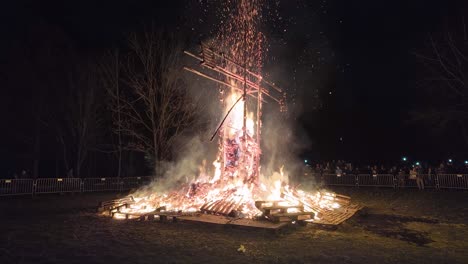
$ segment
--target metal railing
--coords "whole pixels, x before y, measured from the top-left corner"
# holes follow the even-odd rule
[[[351,174],[343,174],[339,175],[335,174],[323,174],[323,180],[327,185],[346,186],[356,186],[357,184],[357,180],[355,175]]]
[[[333,186],[379,187],[398,188],[417,188],[417,180],[411,178],[407,175],[378,174],[374,175],[370,174],[358,174],[360,175],[346,174],[341,175],[333,174],[322,174],[320,177],[324,185]],[[424,184],[424,188],[447,189],[468,189],[468,174],[421,174],[422,179]]]
[[[396,175],[395,177],[396,185],[397,187],[402,188],[418,188],[416,179],[413,179],[408,176],[410,175]],[[423,178],[424,188],[438,188],[437,184],[438,180],[438,175],[434,174],[423,174],[419,176]]]
[[[439,174],[441,175],[437,175],[438,185],[437,185],[439,189],[444,189],[442,188],[451,189],[468,189],[468,174]]]
[[[119,178],[85,178],[83,182],[83,192],[87,192],[106,191],[121,191],[123,186],[123,179]]]
[[[395,180],[393,175],[387,174],[376,174],[372,175],[368,174],[361,174],[357,175],[357,186],[364,186],[385,187],[395,187]]]
[[[34,193],[55,193],[76,192],[81,192],[81,180],[78,178],[42,178],[35,181],[35,188]]]
[[[29,179],[0,179],[0,196],[21,195],[31,195],[53,193],[82,192],[126,191],[138,188],[151,182],[152,176],[146,176],[144,177],[106,178],[43,178],[35,180]],[[415,179],[410,179],[408,175],[402,175],[380,174],[375,175],[367,174],[358,174],[360,175],[346,174],[339,175],[333,174],[314,174],[307,175],[313,178],[314,182],[321,181],[324,185],[333,186],[377,187],[400,188],[417,188],[417,184]],[[468,174],[424,174],[422,177],[425,188],[446,189],[457,189],[468,190]]]
[[[31,195],[53,193],[86,192],[119,191],[126,191],[140,187],[151,182],[152,176],[145,176],[143,177],[108,178],[41,178],[36,180],[30,179],[0,179],[0,196],[21,195]]]
[[[34,181],[31,179],[1,179],[0,182],[0,196],[15,195],[19,195],[32,194],[33,192]]]

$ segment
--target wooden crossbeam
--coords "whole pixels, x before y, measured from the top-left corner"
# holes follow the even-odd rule
[[[202,62],[201,65],[208,69],[224,75],[227,77],[231,78],[243,83],[245,78],[237,74],[231,72],[222,67],[213,64],[212,61],[207,61],[200,57],[194,54],[184,50],[184,53]],[[251,81],[246,79],[246,83],[248,87],[253,88],[251,89],[255,90],[250,92],[256,92],[260,91],[267,96],[278,103],[281,103],[281,100],[272,95],[269,90]],[[242,90],[241,89],[225,82],[217,79],[195,70],[184,66],[184,69],[216,82],[238,90]],[[266,83],[273,87],[276,91],[282,92],[280,89],[270,82],[266,81]]]

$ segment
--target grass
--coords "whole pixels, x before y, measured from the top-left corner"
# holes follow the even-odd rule
[[[235,228],[183,222],[170,223],[118,221],[96,216],[95,210],[99,201],[116,198],[117,194],[92,194],[39,196],[33,199],[29,197],[0,198],[0,263],[468,263],[468,208],[468,193],[456,191],[451,192],[443,191],[391,190],[367,188],[335,188],[336,192],[351,196],[353,200],[368,206],[367,215],[354,217],[335,229],[326,229],[311,225],[304,227],[291,227],[276,233],[255,229]],[[236,250],[243,244],[246,250],[243,254]]]

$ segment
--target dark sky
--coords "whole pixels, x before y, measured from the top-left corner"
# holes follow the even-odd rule
[[[434,1],[392,1],[364,0],[302,1],[267,1],[268,9],[265,13],[265,33],[269,40],[270,50],[264,72],[272,79],[288,89],[300,113],[297,118],[299,125],[312,143],[307,155],[320,158],[345,158],[383,160],[398,160],[402,155],[417,156],[423,158],[436,158],[454,154],[459,155],[466,154],[465,148],[458,141],[443,134],[432,133],[432,129],[409,122],[409,112],[416,107],[419,93],[415,86],[420,65],[412,52],[421,48],[429,33],[440,30],[446,22],[466,15],[466,5],[460,2]],[[40,33],[42,38],[48,38],[59,32],[71,40],[81,54],[98,54],[111,47],[121,45],[125,32],[141,30],[142,25],[153,22],[159,26],[182,32],[195,43],[214,32],[219,18],[215,13],[217,1],[158,1],[152,0],[132,1],[128,0],[100,1],[5,1],[0,4],[2,43],[2,59],[38,25],[47,24],[48,34]],[[2,91],[6,96],[13,91]]]

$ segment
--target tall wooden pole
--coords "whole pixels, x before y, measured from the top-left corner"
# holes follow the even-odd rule
[[[247,32],[248,28],[247,21],[245,22],[244,43],[244,75],[243,96],[243,100],[244,104],[243,111],[243,125],[242,154],[242,170],[244,173],[243,177],[245,177],[249,176],[244,174],[248,171],[245,168],[247,149],[247,127],[246,129],[247,120],[247,68],[248,53],[247,44]]]
[[[262,122],[261,124],[262,106],[262,93],[260,85],[259,85],[257,101],[257,107],[256,126],[256,132],[257,146],[258,150],[256,151],[256,155],[255,160],[257,168],[255,173],[256,173],[254,181],[255,183],[258,179],[260,174],[260,166],[261,146],[260,148],[261,141],[260,143],[261,137],[261,128]]]

